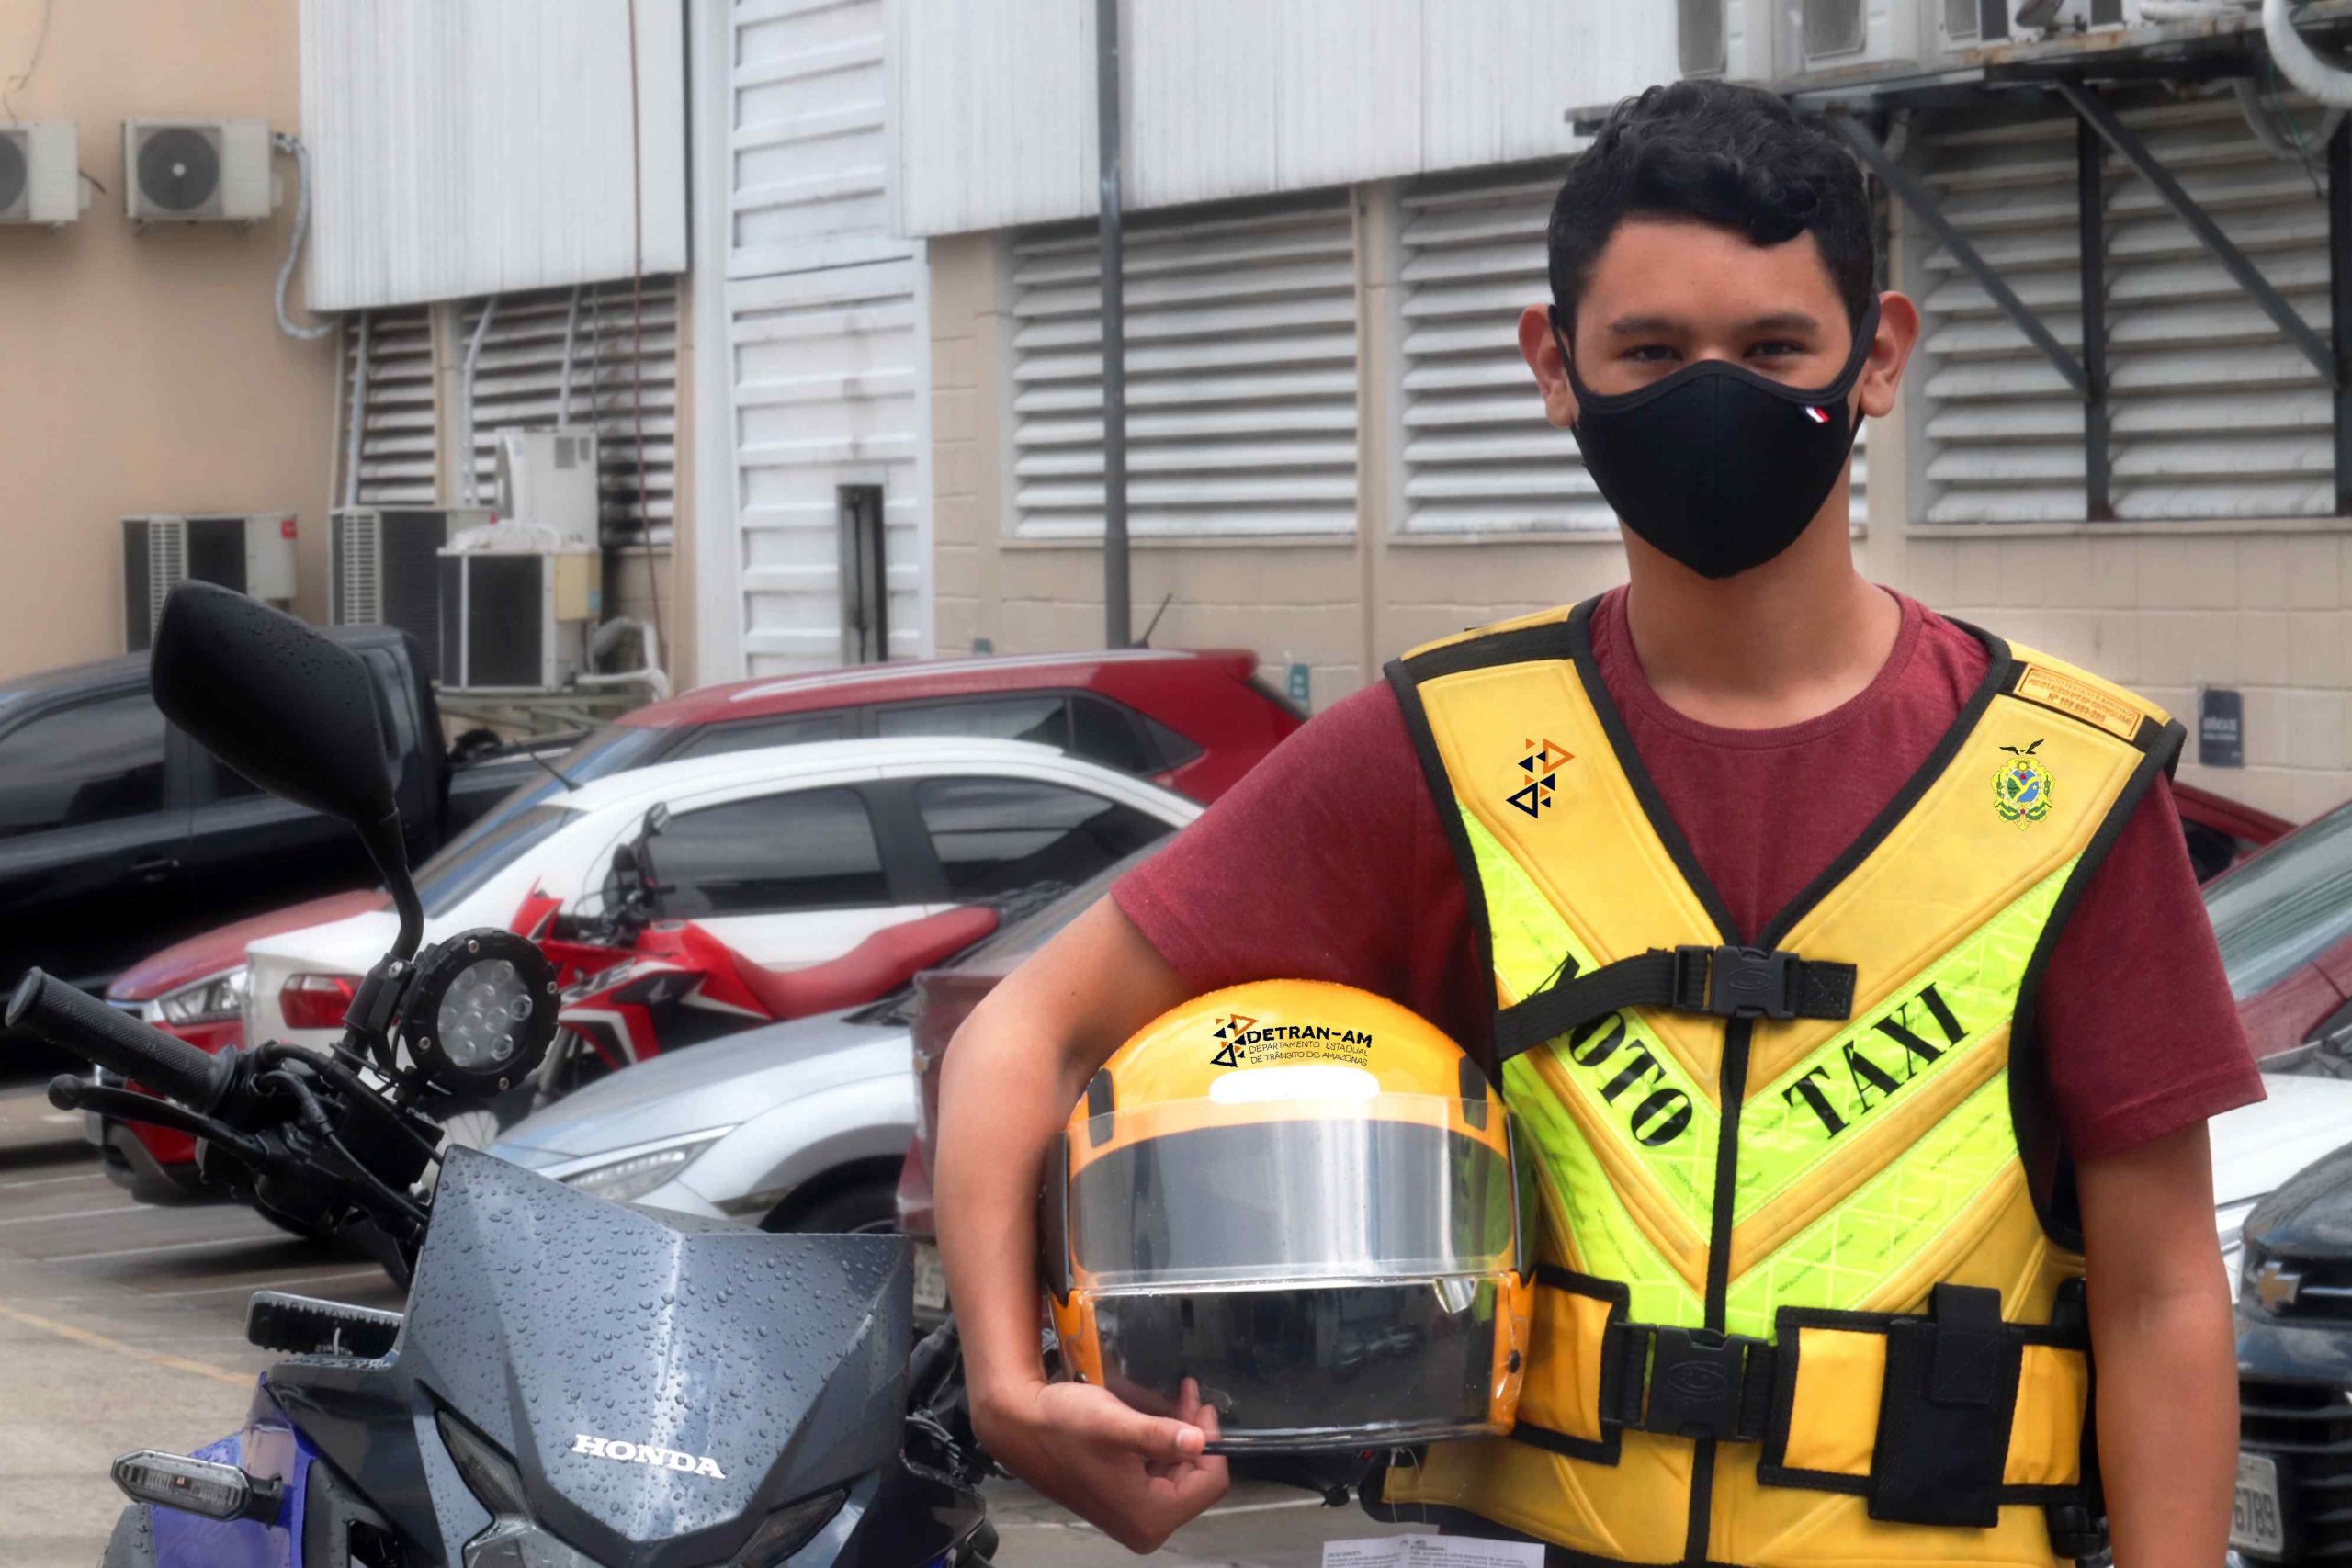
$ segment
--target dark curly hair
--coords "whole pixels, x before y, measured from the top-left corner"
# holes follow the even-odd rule
[[[1573,160],[1555,201],[1548,227],[1549,280],[1555,301],[1571,324],[1594,262],[1623,218],[1632,213],[1690,218],[1740,232],[1760,246],[1778,244],[1812,231],[1852,322],[1859,323],[1875,292],[1876,260],[1871,209],[1859,164],[1829,130],[1799,117],[1780,98],[1759,89],[1699,79],[1653,86],[1613,108],[1589,147]]]

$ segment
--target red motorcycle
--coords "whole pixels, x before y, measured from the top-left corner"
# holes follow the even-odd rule
[[[760,965],[690,920],[661,919],[650,844],[665,815],[656,808],[638,840],[616,850],[599,915],[562,917],[559,900],[536,890],[517,911],[510,929],[536,942],[556,965],[562,986],[558,1034],[538,1074],[534,1103],[546,1104],[605,1074],[655,1055],[768,1023],[852,1008],[881,999],[923,969],[936,965],[996,931],[1001,911],[989,906],[964,906],[883,928],[834,959],[791,970]]]

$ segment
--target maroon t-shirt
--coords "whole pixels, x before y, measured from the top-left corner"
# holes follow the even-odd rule
[[[1114,886],[1117,904],[1189,986],[1204,990],[1272,976],[1349,983],[1391,998],[1466,1042],[1487,1025],[1493,992],[1478,971],[1466,893],[1393,691],[1381,682],[1335,705],[1287,739],[1176,840]],[[1744,731],[1699,723],[1669,708],[1649,685],[1631,643],[1620,590],[1602,598],[1590,621],[1598,670],[1664,803],[1739,929],[1752,936],[1857,839],[1947,733],[1988,667],[1984,649],[1967,632],[1906,597],[1894,648],[1871,685],[1837,709],[1794,727]],[[2161,779],[2145,795],[2086,888],[2050,956],[2040,996],[2040,1028],[2054,1101],[2076,1156],[2115,1154],[2263,1096],[2200,897],[2168,784]]]

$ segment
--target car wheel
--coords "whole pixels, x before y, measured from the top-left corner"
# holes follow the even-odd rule
[[[896,1178],[864,1179],[831,1189],[809,1198],[797,1193],[787,1198],[760,1222],[763,1231],[804,1234],[888,1234],[896,1232]]]

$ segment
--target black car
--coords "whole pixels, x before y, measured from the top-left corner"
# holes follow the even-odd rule
[[[2260,1202],[2245,1220],[2237,1314],[2237,1357],[2241,1393],[2241,1447],[2232,1544],[2239,1554],[2256,1563],[2337,1561],[2352,1556],[2352,1149],[2346,1147],[2305,1168]]]
[[[35,673],[0,684],[0,985],[33,964],[91,990],[102,987],[125,966],[178,939],[244,916],[376,880],[356,837],[341,825],[264,793],[167,726],[149,694],[147,657],[135,655]],[[360,654],[371,671],[412,860],[418,861],[541,768],[528,756],[498,751],[454,762],[445,744],[433,692],[406,634],[386,627],[353,627],[328,634]]]

